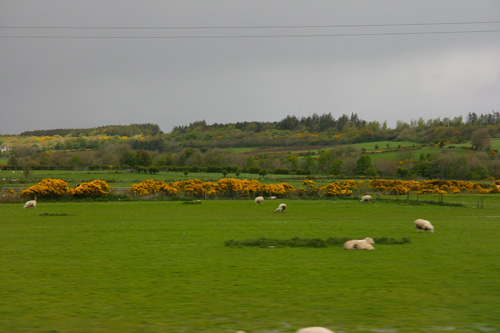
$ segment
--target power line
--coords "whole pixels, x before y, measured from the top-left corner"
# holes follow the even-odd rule
[[[495,33],[500,32],[500,29],[495,29],[491,30],[471,30],[449,31],[436,31],[414,32],[397,32],[375,33],[350,33],[328,34],[297,34],[275,35],[216,35],[170,36],[34,36],[36,35],[18,36],[8,35],[0,36],[0,39],[219,39],[242,38],[296,38],[319,37],[349,37],[372,36],[386,36],[409,35],[426,35],[449,34],[460,34],[483,33]]]
[[[240,29],[262,29],[272,30],[281,29],[304,29],[359,28],[375,27],[432,26],[468,25],[489,24],[498,24],[500,21],[465,21],[463,22],[444,22],[410,23],[370,24],[323,25],[308,25],[256,26],[189,26],[185,27],[177,26],[151,27],[141,26],[137,27],[114,26],[116,27],[96,26],[92,27],[74,26],[63,27],[61,26],[6,26],[0,27],[0,29],[20,29],[25,30],[29,29],[50,30],[134,30],[206,30],[214,29],[217,30]],[[4,39],[214,39],[243,38],[296,38],[319,37],[346,37],[369,36],[419,35],[450,34],[479,33],[488,33],[499,32],[500,30],[495,29],[489,30],[472,30],[438,31],[393,32],[340,33],[308,34],[271,34],[267,35],[263,34],[241,35],[234,34],[228,35],[181,35],[159,36],[65,36],[29,35],[5,35],[0,37]]]
[[[463,22],[439,22],[417,23],[401,23],[379,24],[352,24],[330,25],[292,25],[270,26],[160,26],[156,27],[150,26],[96,26],[93,27],[87,26],[7,26],[0,26],[0,29],[67,29],[72,30],[76,29],[111,30],[151,30],[155,29],[162,30],[180,30],[184,29],[188,30],[195,29],[274,29],[291,29],[314,28],[345,28],[368,27],[388,27],[411,26],[428,26],[451,25],[457,25],[498,24],[500,21],[465,21]]]

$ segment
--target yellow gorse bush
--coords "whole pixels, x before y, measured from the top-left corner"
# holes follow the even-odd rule
[[[334,197],[341,196],[339,197],[351,196],[353,193],[353,191],[342,186],[341,186],[340,182],[335,182],[337,183],[331,183],[327,185],[320,188],[320,192],[323,196],[330,197]]]
[[[202,181],[197,179],[186,181],[181,181],[171,184],[180,191],[178,192],[184,192],[185,194],[199,197],[206,195],[212,197],[217,195],[221,197],[239,197],[243,196],[250,197],[257,195],[284,195],[290,193],[294,190],[292,186],[286,183],[272,184],[262,184],[257,180],[240,180],[232,178],[224,178],[215,183]]]
[[[142,196],[154,194],[160,194],[173,195],[177,194],[177,189],[171,186],[163,181],[145,180],[138,184],[133,184],[131,187],[131,191],[137,195]]]
[[[223,192],[231,194],[240,193],[242,193],[243,187],[244,185],[242,181],[234,179],[235,178],[225,178],[218,181],[216,188],[219,192]]]
[[[82,197],[92,197],[107,196],[110,190],[110,186],[106,182],[102,180],[93,180],[95,181],[81,183],[80,185],[75,188],[70,190],[73,196]]]
[[[196,179],[192,181],[188,181],[183,187],[183,191],[188,194],[196,196],[201,196],[205,193],[215,188],[216,185],[210,182],[204,182],[200,180]]]
[[[39,140],[38,141],[42,142],[44,141],[56,139],[56,137],[41,137],[37,139]]]
[[[303,185],[309,186],[311,187],[315,187],[313,186],[317,183],[311,180],[307,179],[303,182]]]
[[[160,181],[147,180],[140,183],[132,185],[131,191],[141,196],[163,192],[172,195],[183,193],[185,195],[199,197],[212,197],[216,196],[223,197],[252,197],[256,195],[286,195],[294,191],[293,186],[286,183],[270,184],[262,184],[257,180],[240,180],[232,178],[224,178],[215,183],[211,182],[207,182],[197,179],[175,182],[169,185],[164,182]]]
[[[356,193],[364,192],[368,190],[385,194],[440,194],[473,193],[483,194],[494,193],[500,193],[500,179],[492,184],[453,180],[447,181],[438,179],[421,181],[386,180],[382,179],[362,180],[344,180],[330,183],[324,186],[316,187],[314,181],[306,179],[303,183],[306,188],[301,187],[296,189],[288,183],[262,184],[257,180],[242,180],[231,178],[223,178],[216,183],[208,182],[197,179],[167,183],[163,181],[145,180],[138,184],[133,184],[130,189],[137,196],[158,195],[165,195],[172,196],[183,194],[188,196],[209,198],[220,197],[254,197],[258,195],[284,197],[289,195],[306,196],[339,197],[349,197]],[[28,198],[55,198],[67,195],[78,197],[92,197],[107,196],[110,192],[110,187],[104,180],[97,180],[83,183],[73,189],[69,189],[67,184],[64,180],[56,179],[45,179],[21,192],[20,196]]]
[[[28,189],[21,191],[20,195],[23,197],[31,198],[35,196],[35,195],[40,198],[44,197],[47,198],[53,198],[62,196],[66,195],[70,193],[67,183],[63,180],[59,179],[44,179],[37,184],[28,188]]]
[[[215,185],[210,182],[206,182],[196,179],[192,179],[194,180],[182,181],[175,182],[171,185],[179,192],[183,192],[188,195],[201,196],[206,193],[214,189]]]
[[[486,184],[478,183],[467,181],[462,181],[452,180],[448,181],[435,179],[423,181],[422,182],[414,181],[390,180],[377,179],[375,180],[367,180],[372,190],[389,194],[404,194],[411,192],[418,194],[442,194],[465,193],[497,193],[498,187]]]

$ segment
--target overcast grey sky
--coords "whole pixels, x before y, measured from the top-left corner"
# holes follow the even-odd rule
[[[397,120],[431,119],[500,111],[500,23],[473,23],[469,22],[500,22],[500,1],[496,0],[245,0],[0,0],[0,134],[18,134],[29,129],[80,128],[137,123],[156,123],[167,133],[175,126],[203,120],[210,124],[243,121],[278,121],[289,115],[302,116],[331,113],[335,118],[355,112],[361,119],[385,121],[392,127]]]

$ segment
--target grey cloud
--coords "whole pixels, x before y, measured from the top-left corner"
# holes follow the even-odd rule
[[[277,121],[292,113],[298,117],[330,112],[335,116],[356,112],[362,119],[394,122],[400,120],[457,116],[468,112],[485,113],[498,108],[500,101],[500,33],[338,37],[182,39],[0,39],[0,133],[18,133],[26,130],[52,128],[69,128],[149,122],[156,123],[166,132],[173,127],[204,119],[208,122]],[[500,3],[496,1],[473,2],[469,1],[421,1],[417,2],[385,1],[154,1],[33,1],[0,1],[0,21],[3,25],[54,26],[254,26],[364,24],[484,21],[498,20]],[[454,26],[390,27],[327,29],[286,29],[269,31],[265,29],[220,29],[184,31],[115,30],[32,30],[24,31],[0,29],[2,34],[51,34],[87,36],[125,36],[201,34],[285,34],[453,30]],[[486,27],[500,29],[500,23]],[[459,28],[474,30],[478,27],[466,26]]]

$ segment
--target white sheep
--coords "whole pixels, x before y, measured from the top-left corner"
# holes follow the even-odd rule
[[[371,202],[372,200],[372,196],[370,195],[364,195],[361,199],[360,201],[363,202]]]
[[[285,203],[281,203],[274,211],[274,213],[281,212],[285,212],[285,211],[287,207],[287,205]]]
[[[372,244],[375,244],[375,242],[372,238],[368,237],[364,238],[366,239],[358,240],[350,240],[344,243],[344,248],[348,250],[374,250],[374,248]]]
[[[274,196],[270,196],[269,199],[272,200],[276,199],[278,197]]]
[[[265,199],[261,196],[259,196],[255,198],[255,204],[263,204],[264,200]]]
[[[326,328],[322,327],[306,327],[308,328],[303,328],[298,330],[296,333],[334,333],[334,332]]]
[[[428,230],[432,233],[434,232],[434,226],[427,220],[420,219],[416,219],[414,222],[414,224],[416,228],[416,232],[420,231],[418,230],[423,228],[424,232]]]
[[[34,200],[27,201],[24,206],[23,209],[29,208],[32,207],[36,209],[37,202],[36,199],[36,195]]]

